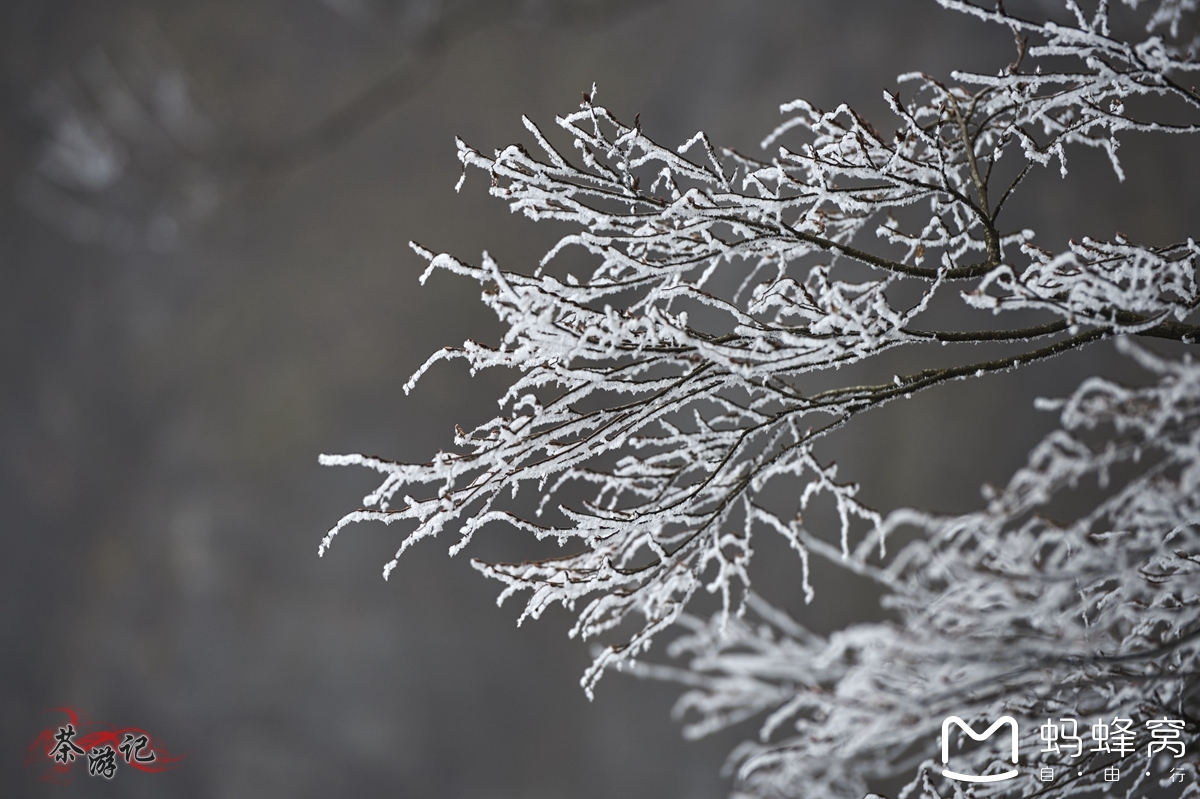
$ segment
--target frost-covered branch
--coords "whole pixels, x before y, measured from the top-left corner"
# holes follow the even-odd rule
[[[496,417],[454,437],[455,449],[413,464],[355,455],[322,456],[323,464],[362,464],[383,474],[383,483],[327,534],[321,553],[348,523],[369,520],[408,525],[397,556],[420,539],[451,532],[455,554],[489,523],[506,524],[564,547],[563,556],[519,563],[474,563],[505,586],[499,600],[526,592],[522,621],[558,603],[577,614],[571,635],[605,640],[582,683],[589,694],[606,668],[627,666],[692,685],[681,704],[696,735],[768,711],[762,741],[739,753],[744,784],[763,795],[790,794],[801,784],[848,795],[915,757],[912,742],[944,707],[1034,715],[1052,706],[1099,712],[1140,697],[1179,703],[1179,658],[1189,658],[1195,596],[1176,590],[1194,558],[1193,474],[1196,368],[1136,353],[1162,380],[1140,393],[1098,380],[1085,384],[1063,409],[1063,426],[983,513],[947,519],[911,510],[884,515],[857,500],[858,489],[813,455],[816,442],[866,410],[951,381],[1012,369],[1122,334],[1196,342],[1197,244],[1080,239],[1053,251],[1038,246],[1034,230],[1005,228],[1001,215],[1032,170],[1056,163],[1065,176],[1069,148],[1083,146],[1104,150],[1119,178],[1118,134],[1200,131],[1200,99],[1180,82],[1198,69],[1191,50],[1152,31],[1178,28],[1189,0],[1156,4],[1144,40],[1128,42],[1112,34],[1106,3],[1089,13],[1067,0],[1074,25],[1040,22],[954,0],[940,4],[1010,28],[1019,36],[1019,58],[993,76],[954,73],[955,85],[919,73],[901,76],[902,93],[886,94],[898,129],[886,136],[846,105],[827,112],[801,100],[782,106],[787,119],[762,142],[774,154],[760,159],[715,146],[701,132],[677,148],[665,147],[597,103],[594,86],[576,111],[558,119],[560,147],[530,119],[523,120],[534,146],[512,145],[489,156],[459,141],[463,167],[488,173],[491,193],[528,218],[568,223],[570,229],[533,269],[507,270],[485,253],[478,265],[413,244],[431,271],[441,269],[476,280],[506,331],[495,346],[474,342],[436,352],[409,382],[443,359],[464,359],[472,371],[506,366],[514,376]],[[895,622],[853,626],[824,640],[805,632],[750,592],[754,534],[780,534],[796,552],[807,598],[813,557],[869,575],[887,590]],[[869,360],[891,349],[953,344],[951,362],[877,384],[814,389],[813,375]],[[1078,521],[1062,526],[1031,514],[1074,481],[1119,467],[1145,470]],[[676,623],[690,631],[672,649],[692,662],[684,669],[639,662],[655,638]],[[982,317],[975,329],[939,329],[935,303],[959,302]],[[819,497],[837,510],[836,529],[815,534],[802,518]],[[721,611],[709,622],[686,615],[688,604],[701,591],[719,596]],[[1106,423],[1116,430],[1115,444],[1095,449],[1080,431]],[[890,557],[887,540],[902,525],[924,536]],[[787,486],[796,504],[783,510],[765,499],[769,486]],[[949,691],[967,679],[991,680],[988,695]],[[1042,320],[1005,327],[1010,310],[1035,311]],[[1065,680],[1049,694],[1035,689],[1049,674]],[[1003,344],[1004,354],[975,355],[978,343]]]
[[[634,667],[646,676],[677,680],[690,687],[676,706],[690,735],[701,735],[763,712],[760,740],[735,752],[742,778],[759,796],[785,795],[796,784],[833,795],[863,795],[869,779],[895,775],[927,758],[923,779],[941,772],[933,767],[939,725],[946,715],[989,720],[1008,714],[1022,720],[1024,752],[1039,751],[1038,727],[1048,717],[1170,716],[1187,720],[1195,741],[1194,693],[1200,682],[1200,367],[1194,361],[1174,362],[1122,346],[1157,378],[1155,385],[1134,389],[1093,377],[1066,400],[1043,405],[1059,411],[1062,426],[1033,449],[1027,465],[979,512],[947,517],[909,509],[891,512],[880,525],[884,532],[914,527],[922,534],[884,565],[859,564],[858,571],[879,583],[895,621],[850,626],[825,638],[810,633],[756,597],[744,619],[683,620],[690,632],[671,643],[669,654],[687,660],[686,668],[640,664]],[[1072,494],[1097,486],[1111,489],[1104,500],[1068,522],[1054,519]],[[1064,786],[1072,793],[1105,786],[1093,755],[1070,769],[1085,772]],[[978,786],[979,796],[1045,788],[1031,772],[1020,785]],[[1120,766],[1135,776],[1151,768],[1144,741]],[[969,761],[974,773],[984,774],[1004,757],[985,747]],[[807,533],[801,539],[826,557],[840,557]],[[1064,759],[1043,754],[1037,761],[1054,764]]]

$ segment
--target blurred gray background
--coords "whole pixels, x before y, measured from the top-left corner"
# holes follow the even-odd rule
[[[406,397],[400,386],[432,350],[471,337],[494,341],[498,328],[470,283],[439,274],[422,289],[408,239],[473,260],[484,247],[512,269],[531,264],[562,230],[512,217],[475,173],[456,196],[455,134],[484,151],[527,138],[521,113],[549,128],[597,81],[602,102],[661,141],[678,144],[702,128],[717,142],[752,152],[778,119],[777,104],[801,96],[828,107],[847,100],[889,128],[880,94],[902,70],[997,69],[1013,57],[1010,37],[919,0],[189,0],[5,0],[0,11],[0,796],[323,797],[327,796],[713,798],[729,792],[719,765],[752,724],[700,743],[683,742],[669,712],[677,690],[610,674],[589,704],[577,683],[589,659],[586,645],[567,639],[564,612],[516,629],[517,604],[495,608],[496,587],[445,553],[451,540],[427,541],[406,555],[388,583],[379,575],[402,533],[367,524],[346,531],[323,560],[315,554],[324,531],[376,484],[370,472],[318,467],[317,453],[359,451],[418,461],[449,445],[453,427],[486,420],[506,377],[439,365]],[[1019,374],[960,384],[870,414],[824,449],[881,509],[905,504],[959,511],[976,506],[981,482],[1004,480],[1053,420],[1031,410],[1032,396],[1067,392],[1087,373],[1125,369],[1107,344]],[[1121,185],[1089,154],[1076,155],[1070,181],[1041,175],[1030,185],[1020,219],[1054,236],[1123,232],[1157,243],[1181,238],[1194,218],[1197,165],[1186,142],[1131,143],[1125,152],[1130,180]],[[189,758],[176,770],[154,776],[121,769],[109,784],[77,765],[71,786],[44,785],[20,764],[25,748],[64,704],[111,725],[143,727]],[[763,539],[759,567],[770,596],[822,631],[871,612],[871,597],[833,576],[819,576],[816,603],[800,605],[795,558]],[[500,533],[475,543],[466,556],[511,557],[514,540]]]

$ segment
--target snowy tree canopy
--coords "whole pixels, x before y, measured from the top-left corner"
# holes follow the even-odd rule
[[[800,100],[782,105],[785,121],[762,142],[769,159],[714,146],[702,132],[676,148],[660,145],[585,94],[579,110],[556,120],[574,150],[559,149],[527,118],[537,152],[515,144],[489,156],[459,141],[461,163],[488,173],[491,193],[533,220],[555,219],[571,228],[532,271],[509,271],[484,254],[478,265],[412,244],[430,266],[475,279],[507,331],[497,347],[471,341],[435,353],[408,383],[441,359],[465,359],[473,371],[501,365],[514,371],[500,415],[456,438],[428,463],[403,463],[358,455],[321,456],[326,465],[366,465],[384,481],[327,534],[321,552],[353,521],[408,522],[400,550],[444,531],[456,536],[452,555],[493,521],[560,543],[565,555],[535,562],[474,564],[505,585],[499,599],[524,594],[523,621],[558,603],[577,614],[571,636],[604,641],[582,683],[589,695],[605,669],[616,666],[687,685],[678,709],[693,736],[761,715],[761,736],[734,753],[739,790],[750,796],[863,795],[872,779],[919,774],[908,790],[935,796],[950,791],[934,765],[940,724],[951,713],[972,722],[1007,715],[1021,720],[1023,753],[1038,750],[1038,725],[1050,717],[1186,718],[1192,743],[1200,621],[1200,364],[1160,356],[1120,338],[1117,345],[1155,378],[1147,388],[1128,388],[1096,376],[1056,403],[1061,423],[981,512],[946,517],[907,508],[886,513],[866,506],[812,446],[866,410],[944,383],[1018,368],[1104,339],[1133,336],[1195,342],[1197,243],[1141,244],[1120,235],[1044,249],[1032,230],[1006,228],[1003,215],[1032,169],[1067,169],[1072,147],[1103,150],[1119,178],[1118,134],[1200,132],[1196,44],[1180,38],[1194,21],[1195,0],[1127,1],[1147,27],[1136,41],[1113,34],[1108,7],[1065,2],[1066,22],[1038,20],[960,0],[938,0],[940,5],[1013,30],[1018,57],[995,74],[901,75],[899,94],[886,94],[896,130],[885,134],[845,105],[826,112]],[[877,582],[890,618],[818,637],[750,591],[753,535],[780,534],[794,549],[808,599],[810,567],[846,569]],[[810,378],[891,350],[939,343],[963,351],[958,365],[899,375],[884,383],[809,390]],[[1098,757],[1087,755],[1076,775],[1047,787],[1032,775],[969,787],[977,795],[1065,795],[1104,788]],[[961,303],[981,316],[978,330],[937,328],[937,303]],[[1064,521],[1046,511],[1084,484],[1101,489],[1089,510]],[[820,499],[837,508],[835,534],[807,529],[802,513]],[[652,641],[671,627],[684,630],[668,647],[671,664],[645,661]],[[686,611],[694,596],[706,592],[719,596],[721,610],[708,620]],[[979,775],[999,766],[999,749],[985,746],[966,757]],[[1137,752],[1122,763],[1139,776],[1151,765],[1142,728]],[[1007,311],[1033,309],[1048,321],[1032,326],[1005,325]],[[983,342],[1007,344],[1012,354],[974,361],[969,350]],[[786,510],[765,498],[768,487],[786,486],[796,501]],[[533,514],[514,501],[523,490],[538,498]],[[888,541],[902,529],[908,544],[889,552]],[[1143,789],[1140,776],[1120,785],[1131,794]]]

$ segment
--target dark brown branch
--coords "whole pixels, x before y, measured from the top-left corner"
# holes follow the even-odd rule
[[[945,368],[924,370],[919,373],[899,378],[899,384],[889,383],[879,385],[848,387],[830,390],[810,397],[811,407],[829,407],[856,401],[855,394],[860,395],[861,408],[880,404],[885,401],[955,379],[1001,371],[1052,357],[1110,336],[1111,332],[1104,329],[1094,329],[1033,351],[977,363]]]
[[[921,331],[905,329],[901,331],[912,336],[944,342],[997,342],[1029,339],[1058,333],[1068,329],[1069,325],[1065,320],[1042,325],[1010,330],[986,331]]]

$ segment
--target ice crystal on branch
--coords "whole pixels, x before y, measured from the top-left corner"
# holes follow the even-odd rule
[[[826,638],[811,634],[756,597],[746,618],[732,622],[683,617],[689,633],[671,643],[670,654],[687,661],[684,667],[637,665],[639,672],[691,686],[676,706],[691,735],[704,734],[765,711],[760,740],[735,753],[745,785],[760,796],[789,795],[801,784],[817,795],[863,795],[869,778],[893,776],[913,757],[914,740],[936,741],[941,720],[951,714],[987,720],[1010,714],[1022,718],[1022,752],[1039,751],[1038,726],[1047,716],[1091,719],[1130,714],[1144,718],[1193,713],[1200,644],[1200,366],[1190,359],[1177,363],[1125,346],[1159,380],[1148,388],[1130,389],[1096,377],[1086,382],[1068,400],[1045,405],[1060,410],[1062,427],[1033,448],[1027,465],[979,512],[949,517],[911,510],[894,511],[881,522],[883,531],[915,526],[924,534],[884,565],[854,564],[880,585],[897,622],[853,625]],[[1120,485],[1095,507],[1067,523],[1042,514],[1060,497],[1090,480],[1104,485],[1120,473]],[[1072,766],[1085,774],[1065,787],[1072,793],[1105,786],[1094,754]],[[1026,782],[976,786],[978,796],[1045,788],[1030,774]],[[1122,762],[1121,769],[1140,776],[1151,767],[1143,739],[1137,754]],[[974,755],[973,772],[982,774],[1004,757],[985,747]],[[840,556],[816,539],[804,541],[835,562]],[[914,789],[941,771],[928,761]]]
[[[557,603],[577,613],[571,635],[606,640],[582,681],[589,694],[605,669],[619,665],[692,686],[679,705],[697,735],[768,711],[760,741],[738,752],[742,787],[763,797],[821,790],[849,796],[921,762],[944,714],[1094,714],[1143,706],[1183,711],[1199,622],[1195,589],[1200,380],[1194,364],[1131,351],[1160,381],[1149,389],[1125,389],[1096,377],[1062,406],[1062,429],[1033,450],[1027,467],[979,513],[947,518],[912,510],[880,514],[814,455],[813,444],[868,409],[947,382],[1020,367],[1121,333],[1194,342],[1197,244],[1141,245],[1119,235],[1044,250],[1031,230],[1008,228],[1001,219],[1030,170],[1056,165],[1065,176],[1070,147],[1101,148],[1119,177],[1118,133],[1190,133],[1200,131],[1200,97],[1182,82],[1200,68],[1189,48],[1153,33],[1166,26],[1176,38],[1190,0],[1156,4],[1140,42],[1114,35],[1106,2],[1088,11],[1067,0],[1071,24],[1038,21],[956,0],[940,5],[1009,27],[1017,35],[1018,58],[995,75],[900,76],[901,92],[887,95],[897,129],[886,135],[845,105],[827,112],[800,100],[781,107],[787,119],[764,140],[765,159],[714,146],[702,132],[677,148],[665,148],[585,94],[579,110],[556,120],[571,148],[559,148],[532,120],[523,120],[536,148],[512,145],[489,156],[459,141],[460,161],[489,175],[491,193],[531,220],[556,220],[572,227],[532,271],[506,270],[485,253],[478,265],[413,244],[428,266],[475,279],[506,330],[497,346],[471,342],[435,353],[407,386],[438,360],[463,359],[472,370],[506,366],[515,374],[496,418],[454,437],[455,448],[418,465],[357,456],[322,456],[323,464],[362,464],[383,474],[383,483],[326,535],[321,552],[344,526],[364,519],[409,525],[400,550],[445,530],[457,536],[453,555],[490,523],[506,524],[565,547],[561,558],[475,566],[505,585],[499,599],[525,594],[524,620]],[[896,622],[854,625],[825,639],[810,633],[749,591],[753,535],[780,534],[796,552],[807,599],[810,559],[877,580]],[[866,384],[812,391],[809,375],[934,342],[960,346],[957,364]],[[1030,308],[1047,316],[1042,325],[939,330],[934,299],[991,313]],[[1106,486],[1114,473],[1124,481],[1072,524],[1052,523],[1037,510],[1089,477]],[[686,666],[651,665],[637,659],[673,624],[688,631],[670,647]],[[808,530],[802,514],[819,498],[837,510],[836,530]],[[698,591],[718,595],[722,610],[706,622],[685,613]],[[1005,343],[1010,354],[981,361],[970,357],[978,342]],[[888,538],[902,526],[923,535],[889,555]],[[789,508],[767,498],[778,485],[797,498]],[[924,771],[912,789],[937,793],[936,781]],[[522,490],[539,498],[533,513],[514,500]],[[1095,427],[1112,431],[1106,444],[1083,435]]]

